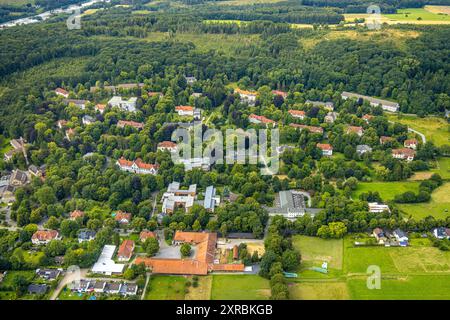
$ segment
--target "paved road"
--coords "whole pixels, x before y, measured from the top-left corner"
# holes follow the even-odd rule
[[[416,130],[409,127],[407,128],[408,132],[412,132],[420,136],[422,140],[422,143],[425,144],[426,142],[426,138],[424,134]],[[389,121],[389,122],[395,124],[393,123],[398,123],[394,121]]]
[[[75,272],[66,272],[63,279],[61,280],[50,298],[50,300],[56,300],[60,293],[63,288],[70,283],[75,280],[78,280],[84,278],[88,272],[89,269],[80,269],[80,273],[79,274]]]

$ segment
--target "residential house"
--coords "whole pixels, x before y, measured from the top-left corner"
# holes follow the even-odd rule
[[[132,97],[127,100],[124,99],[120,96],[114,96],[108,101],[108,105],[112,107],[117,107],[124,111],[131,112],[135,112],[136,110],[137,97]]]
[[[299,124],[292,123],[288,125],[290,126],[297,129],[304,130],[302,129],[309,131],[310,133],[319,134],[323,134],[324,131],[322,127],[311,126]]]
[[[147,96],[151,97],[158,96],[160,98],[164,96],[162,92],[154,92],[150,91],[146,93],[149,95]]]
[[[135,244],[133,240],[126,239],[128,240],[124,240],[120,246],[117,255],[117,259],[120,261],[129,261],[131,258],[133,254],[135,248]]]
[[[96,233],[94,230],[86,229],[80,229],[78,232],[78,242],[80,243],[87,242],[91,241],[95,239]]]
[[[304,111],[300,110],[288,110],[288,112],[292,117],[301,119],[302,120],[306,117],[306,113]]]
[[[124,212],[120,210],[116,212],[114,217],[116,222],[117,221],[120,224],[128,224],[131,222],[132,214],[130,213]]]
[[[171,141],[163,141],[159,143],[158,142],[157,150],[163,151],[167,151],[166,150],[170,152],[177,152],[178,148],[177,149],[177,144]]]
[[[143,83],[125,83],[123,84],[119,84],[116,86],[114,87],[117,89],[123,89],[127,90],[139,88],[143,88],[145,84]]]
[[[26,171],[18,170],[20,169],[16,169],[14,170],[13,170],[9,180],[9,185],[13,186],[14,187],[20,187],[26,185],[28,182],[29,184],[29,179],[28,175]]]
[[[393,102],[386,100],[371,97],[354,93],[344,91],[341,95],[342,99],[346,100],[346,99],[350,98],[359,99],[365,100],[369,102],[371,106],[381,106],[383,110],[391,112],[397,112],[399,108],[399,104],[397,102]]]
[[[180,105],[175,107],[175,111],[181,116],[193,116],[194,114],[194,107],[190,106],[189,106]]]
[[[323,157],[324,156],[332,156],[333,151],[333,147],[329,144],[323,144],[319,143],[315,146],[317,146],[317,148],[321,149]]]
[[[74,105],[78,107],[83,110],[85,109],[88,103],[90,103],[91,102],[87,100],[73,99],[64,99],[63,102],[67,105],[73,104]]]
[[[364,131],[362,127],[358,126],[349,126],[346,131],[347,134],[354,133],[361,137],[362,136]]]
[[[5,203],[9,205],[15,202],[15,189],[17,189],[13,186],[8,184],[9,185],[6,185],[0,186],[0,188],[1,202]]]
[[[418,145],[418,141],[415,139],[408,139],[404,141],[404,147],[409,148],[415,150],[416,150]]]
[[[368,114],[366,114],[362,116],[362,119],[367,123],[369,123],[374,117],[375,116]]]
[[[56,95],[63,96],[64,98],[68,98],[69,94],[70,93],[66,90],[62,88],[57,87],[54,91]]]
[[[238,88],[237,88],[234,90],[234,94],[238,94],[242,103],[246,103],[250,106],[254,106],[256,104],[257,92],[255,91],[242,90]]]
[[[65,138],[69,141],[71,141],[71,139],[75,134],[75,130],[71,128],[70,128],[66,130],[65,133]]]
[[[131,161],[127,160],[123,157],[121,157],[118,161],[117,159],[116,165],[119,166],[120,170],[139,174],[150,174],[155,175],[158,173],[159,165],[157,164],[151,164],[143,162],[139,157],[135,161]]]
[[[334,105],[332,102],[328,102],[316,101],[307,100],[306,99],[305,104],[310,105],[316,107],[321,107],[325,109],[330,111],[334,111]]]
[[[94,108],[95,110],[96,111],[101,113],[102,114],[103,114],[107,106],[106,104],[96,104]]]
[[[10,140],[10,144],[13,148],[13,149],[4,154],[4,160],[6,161],[10,161],[12,158],[14,154],[22,152],[23,154],[25,151],[25,141],[21,136],[20,139],[12,139]]]
[[[362,155],[366,153],[370,153],[372,152],[372,148],[370,146],[366,145],[357,145],[356,150],[357,154],[361,156]]]
[[[126,126],[129,126],[134,128],[138,130],[140,130],[144,128],[144,123],[132,121],[123,120],[119,120],[117,124],[118,127],[123,128]]]
[[[324,116],[324,121],[327,123],[334,123],[336,120],[338,116],[338,113],[336,112],[330,111],[330,113],[329,111],[325,117]]]
[[[272,94],[274,95],[278,95],[280,96],[284,99],[286,99],[288,95],[288,93],[283,91],[277,90],[272,90]]]
[[[111,275],[122,274],[125,264],[117,264],[112,260],[116,247],[117,246],[111,245],[105,245],[103,248],[101,253],[97,261],[92,268],[91,272],[106,275]]]
[[[93,117],[88,115],[84,115],[82,118],[82,122],[84,125],[88,125],[92,124],[96,122],[96,119]]]
[[[155,232],[146,230],[144,230],[140,232],[140,234],[139,238],[142,243],[144,243],[147,239],[152,238],[158,239],[157,238],[157,234]]]
[[[54,230],[37,230],[32,236],[31,240],[33,244],[38,245],[48,244],[50,241],[55,240],[60,240],[61,238],[59,235],[58,231]]]
[[[264,116],[260,116],[255,114],[250,114],[249,116],[249,120],[251,123],[258,124],[265,124],[266,126],[270,125],[275,126],[276,122],[270,119],[269,119]]]
[[[254,114],[250,114],[249,116],[249,120],[251,123],[260,124],[262,123],[267,125],[270,124],[275,124],[275,121],[272,120],[265,117],[266,116],[261,116]]]
[[[398,149],[393,149],[392,152],[392,157],[394,157],[394,158],[408,161],[412,161],[414,159],[415,155],[415,151],[411,149],[407,148],[400,148]]]
[[[48,290],[49,286],[45,284],[30,284],[28,287],[28,293],[30,294],[34,294],[41,295],[46,294],[47,290]]]
[[[79,210],[75,210],[70,213],[70,220],[75,220],[79,218],[83,218],[85,214],[83,211]]]
[[[389,142],[391,142],[395,141],[395,139],[391,137],[387,136],[381,136],[380,139],[380,144],[383,145]]]
[[[197,108],[195,108],[193,112],[193,117],[195,122],[196,120],[199,121],[201,120],[201,109]]]
[[[38,167],[34,165],[30,165],[28,168],[28,172],[30,176],[38,177],[39,178],[44,176],[45,174],[45,165]]]
[[[397,229],[393,231],[394,238],[395,237],[396,238],[400,245],[401,246],[407,246],[408,244],[408,240],[409,240],[406,233],[400,229]]]
[[[376,213],[389,212],[390,214],[390,210],[388,205],[382,204],[375,202],[369,202],[368,205],[370,214],[371,213]]]
[[[377,228],[374,229],[372,234],[376,239],[379,244],[383,244],[387,241],[387,237],[385,235],[383,231],[383,229],[377,227]]]
[[[438,239],[450,239],[450,228],[440,227],[433,229],[433,235]]]
[[[57,279],[61,274],[62,273],[62,269],[37,269],[36,272],[37,275],[41,278],[48,281],[52,281]]]

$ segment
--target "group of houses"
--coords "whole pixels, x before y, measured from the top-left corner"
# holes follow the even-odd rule
[[[387,247],[394,246],[398,246],[405,247],[409,245],[409,239],[407,233],[398,228],[391,232],[390,230],[384,229],[378,227],[373,230],[372,234],[375,238],[377,242],[379,245],[383,245]]]
[[[82,279],[79,281],[73,281],[69,286],[72,292],[76,292],[82,294],[87,293],[91,294],[95,293],[108,294],[117,294],[121,295],[126,296],[136,295],[138,291],[138,287],[136,283],[113,281],[109,281],[90,279]]]
[[[116,163],[120,170],[133,173],[140,174],[148,174],[155,175],[158,173],[159,165],[157,164],[152,164],[143,162],[142,159],[138,158],[136,160],[132,161],[128,160],[123,157],[119,158]]]

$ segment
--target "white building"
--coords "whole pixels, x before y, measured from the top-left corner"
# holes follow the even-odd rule
[[[158,172],[159,165],[157,164],[153,164],[145,163],[139,158],[134,161],[130,161],[126,160],[123,156],[118,161],[117,159],[116,165],[123,171],[140,174],[149,174],[156,175]]]
[[[250,106],[254,106],[256,102],[257,92],[253,91],[242,90],[238,88],[237,87],[234,91],[235,94],[239,94],[241,102],[243,103],[247,103]]]
[[[210,167],[210,158],[208,157],[204,157],[202,158],[197,158],[181,159],[180,158],[178,163],[183,164],[185,167],[185,171],[189,171],[193,169],[201,169],[205,171],[209,171]]]
[[[384,211],[390,212],[389,206],[384,204],[380,204],[376,202],[371,202],[373,203],[368,203],[369,208],[369,212],[374,213],[379,213],[386,212]]]
[[[369,102],[371,106],[381,106],[383,110],[391,112],[397,112],[399,108],[399,104],[396,102],[375,98],[367,96],[349,92],[348,92],[343,91],[341,95],[342,99],[346,100],[346,99],[350,98],[361,99],[365,100]]]
[[[186,106],[180,105],[175,107],[175,111],[181,116],[193,116],[194,114],[194,107],[190,106]]]
[[[112,245],[105,245],[100,256],[97,261],[92,268],[91,272],[106,275],[121,274],[126,264],[116,264],[112,259],[116,249],[116,246]]]
[[[176,208],[183,207],[187,213],[192,206],[193,206],[196,195],[196,185],[194,184],[189,186],[187,190],[180,189],[180,182],[175,182],[170,183],[168,187],[166,192],[163,194],[162,199],[163,204],[162,209],[163,213],[168,214],[173,213]]]
[[[112,107],[117,107],[125,111],[131,112],[135,112],[136,110],[136,106],[137,98],[135,97],[131,97],[130,99],[126,100],[119,96],[114,96],[108,101],[108,105]]]

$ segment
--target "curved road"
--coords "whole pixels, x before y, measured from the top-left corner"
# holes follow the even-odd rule
[[[424,145],[426,142],[426,138],[424,134],[416,130],[409,127],[408,128],[407,130],[410,132],[412,132],[420,136]],[[389,120],[388,122],[393,123],[393,124],[395,123],[399,123],[394,121]]]

